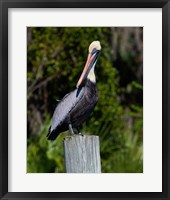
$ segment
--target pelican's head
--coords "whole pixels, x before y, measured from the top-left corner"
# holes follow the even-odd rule
[[[89,49],[89,53],[91,53],[95,50],[100,51],[101,50],[101,46],[99,41],[94,41],[90,44]]]
[[[89,52],[87,60],[83,71],[80,77],[76,87],[79,88],[87,77],[91,69],[94,69],[95,65],[97,61],[98,55],[101,49],[101,46],[99,41],[94,41],[90,44],[89,48]]]

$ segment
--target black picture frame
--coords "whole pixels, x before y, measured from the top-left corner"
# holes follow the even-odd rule
[[[170,144],[169,135],[170,127],[169,123],[170,117],[170,69],[167,68],[170,67],[170,0],[97,0],[91,0],[93,1],[85,0],[36,0],[0,0],[0,71],[0,199],[6,200],[7,199],[76,199],[74,198],[83,199],[104,199],[108,198],[115,199],[147,199],[170,199]],[[162,79],[162,148],[162,192],[128,192],[119,193],[121,192],[97,193],[93,192],[89,193],[79,192],[74,193],[68,192],[64,193],[60,192],[55,192],[51,193],[47,192],[42,193],[38,192],[18,192],[14,193],[8,192],[8,8],[162,8]]]

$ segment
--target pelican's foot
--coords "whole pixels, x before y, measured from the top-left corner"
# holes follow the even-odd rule
[[[77,131],[79,135],[83,135],[82,134],[79,127],[77,127]]]

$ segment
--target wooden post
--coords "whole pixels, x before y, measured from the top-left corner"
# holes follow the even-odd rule
[[[99,137],[94,135],[73,135],[71,136],[67,136],[64,140],[64,147],[65,159],[66,173],[101,173],[100,153],[99,142]]]

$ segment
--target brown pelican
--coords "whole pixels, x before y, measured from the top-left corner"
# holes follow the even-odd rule
[[[73,129],[73,127],[77,129],[79,134],[81,134],[80,131],[80,125],[85,121],[86,121],[90,114],[93,110],[98,100],[97,90],[96,85],[96,81],[95,77],[94,70],[98,57],[98,55],[101,49],[100,42],[98,41],[94,41],[90,44],[89,48],[89,52],[87,60],[83,71],[80,77],[75,90],[65,95],[61,101],[58,104],[54,112],[52,119],[51,125],[47,136],[49,141],[50,140],[55,140],[56,137],[62,132],[69,130],[70,134],[74,134]]]

